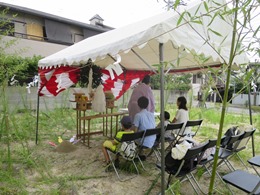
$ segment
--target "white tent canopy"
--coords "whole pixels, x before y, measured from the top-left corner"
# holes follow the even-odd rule
[[[215,0],[218,4],[211,2],[208,8],[204,6],[204,2],[200,1],[186,8],[192,17],[197,16],[192,22],[189,18],[185,16],[179,25],[177,25],[181,15],[172,10],[127,26],[106,32],[86,39],[76,44],[47,57],[39,61],[38,65],[41,70],[63,66],[77,66],[86,64],[90,58],[97,65],[104,68],[116,61],[116,56],[118,53],[121,57],[120,65],[129,70],[149,70],[156,71],[158,67],[152,66],[160,63],[161,60],[172,64],[171,69],[176,72],[186,70],[205,68],[229,62],[229,58],[232,38],[233,27],[232,16],[226,15],[225,20],[219,16],[213,17],[218,10],[226,8],[226,0]],[[247,56],[239,51],[235,51],[241,53],[233,59],[233,64],[243,64],[248,62]],[[161,86],[160,84],[161,94],[160,102],[162,114],[164,111],[164,98],[163,91],[164,87],[163,74],[163,67],[161,67]],[[162,139],[162,171],[161,176],[162,180],[162,193],[164,190],[164,139]],[[161,134],[164,135],[164,116],[161,122]],[[210,59],[205,61],[206,57]],[[217,31],[221,36],[217,35]],[[50,78],[47,74],[46,78]],[[37,134],[36,136],[36,144],[37,142]]]
[[[164,61],[169,62],[173,64],[172,69],[179,70],[194,68],[200,68],[223,63],[228,62],[230,53],[230,48],[232,37],[232,18],[228,16],[224,20],[218,15],[211,24],[210,18],[206,14],[214,15],[216,11],[211,11],[207,12],[202,2],[200,1],[186,8],[186,10],[193,16],[197,15],[196,21],[201,20],[202,24],[191,22],[189,18],[183,19],[180,25],[177,25],[180,15],[176,12],[172,10],[156,16],[116,29],[88,38],[39,61],[38,65],[41,69],[60,66],[76,66],[86,64],[89,58],[97,65],[104,68],[115,62],[115,55],[120,54],[122,62],[119,64],[129,70],[146,70],[157,69],[151,65],[159,64],[159,43],[164,43]],[[244,53],[235,57],[233,63],[238,64],[246,63],[249,61]],[[202,62],[197,55],[202,54],[200,57],[209,57],[209,61]],[[212,3],[210,10],[214,7],[217,11],[222,6]],[[219,0],[217,2],[223,5],[227,1]],[[218,35],[212,31],[218,32],[221,36]]]

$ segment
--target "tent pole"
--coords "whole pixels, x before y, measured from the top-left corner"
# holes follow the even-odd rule
[[[39,99],[40,101],[39,97],[39,93],[37,93],[37,114],[36,118],[37,116],[36,125],[36,146],[38,143],[38,131],[39,117]]]
[[[248,92],[248,103],[249,111],[250,121],[250,125],[253,125],[252,120],[252,115],[251,100],[251,91],[250,93],[251,88],[251,84],[250,82],[248,89],[249,87]],[[252,153],[254,157],[255,155],[254,140],[254,136],[252,136]]]
[[[160,43],[159,45],[159,49],[160,67],[160,105],[161,123],[161,195],[164,195],[165,193],[165,147],[165,143],[164,136],[165,132],[164,125],[164,92],[164,74],[163,57],[164,53],[163,52],[163,43]]]

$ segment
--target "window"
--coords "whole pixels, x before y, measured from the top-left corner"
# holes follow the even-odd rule
[[[193,74],[193,76],[192,83],[195,84],[196,84],[196,79],[197,81],[196,77],[197,79],[196,74]]]
[[[29,23],[31,24],[27,24],[27,35],[28,39],[39,40],[43,40],[43,29],[41,25],[33,23]]]

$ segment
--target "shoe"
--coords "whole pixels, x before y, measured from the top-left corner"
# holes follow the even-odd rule
[[[114,163],[115,167],[118,168],[119,168],[119,159],[116,159]]]
[[[113,166],[110,164],[109,163],[105,169],[105,172],[109,172],[113,171]]]
[[[146,156],[144,155],[139,155],[139,157],[141,161],[145,161],[146,160]]]

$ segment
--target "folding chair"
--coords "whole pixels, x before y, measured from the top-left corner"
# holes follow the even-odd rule
[[[169,187],[173,176],[175,179],[179,179],[180,182],[183,182],[187,178],[197,195],[198,194],[199,194],[198,190],[202,192],[202,190],[199,184],[192,173],[197,167],[198,162],[199,164],[201,153],[203,152],[203,148],[209,143],[207,142],[199,146],[193,147],[188,149],[185,155],[181,160],[177,161],[175,159],[175,163],[171,164],[169,159],[172,159],[171,154],[171,152],[168,153],[165,158],[165,170],[169,175],[167,183],[167,187]],[[159,165],[156,166],[160,167]],[[173,161],[174,162],[174,158]]]
[[[235,154],[236,150],[237,147],[240,141],[244,135],[245,132],[239,133],[241,134],[231,136],[227,143],[224,147],[222,146],[220,147],[218,155],[219,161],[217,165],[219,168],[223,163],[231,170],[229,171],[234,171],[235,169],[229,160],[229,158],[230,158]],[[230,147],[231,146],[233,147]]]
[[[235,148],[233,154],[226,160],[230,160],[232,157],[237,156],[241,163],[241,165],[242,163],[247,170],[247,167],[243,160],[240,156],[239,153],[240,152],[245,149],[246,149],[248,143],[250,139],[250,137],[251,139],[254,133],[255,133],[256,129],[253,129],[249,131],[245,131],[243,135],[242,137],[241,135],[239,142]]]
[[[211,172],[210,167],[211,167],[211,163],[214,159],[215,149],[217,141],[217,139],[209,139],[207,143],[203,149],[202,153],[201,154],[200,160],[198,164],[199,165],[206,171],[203,174],[203,175],[207,173],[211,176]],[[222,182],[222,179],[218,172],[216,173]],[[207,192],[203,192],[203,190],[200,191],[204,194],[207,194]]]
[[[222,177],[223,181],[227,183],[227,186],[233,195],[234,194],[230,187],[228,186],[230,185],[239,189],[249,194],[255,195],[256,194],[260,195],[260,179],[259,174],[255,167],[260,167],[260,156],[256,156],[248,160],[248,163],[251,164],[255,171],[256,171],[257,175],[250,173],[246,171],[240,170],[236,170],[232,172],[227,174]]]
[[[187,128],[191,128],[194,129],[195,126],[196,128],[195,133],[193,130],[192,132],[190,135],[193,137],[196,135],[200,128],[203,121],[202,119],[198,120],[191,120],[187,121],[186,125],[185,123],[184,131],[182,133],[183,136],[187,135],[186,134],[185,132]]]
[[[149,129],[145,130],[144,138],[152,135],[156,135],[160,134],[161,128],[151,128],[153,129]]]
[[[216,151],[214,151],[205,157],[203,156],[205,155],[207,150],[211,148],[214,148],[216,146],[217,140],[218,139],[210,139],[209,141],[208,139],[208,144],[204,147],[203,152],[201,157],[201,161],[199,162],[199,166],[200,164],[211,176],[211,172],[207,166],[208,166],[208,163],[209,165],[212,160],[213,162],[214,157],[214,152]]]
[[[248,160],[248,162],[252,167],[255,171],[260,178],[260,173],[257,171],[256,166],[259,167],[260,167],[260,156],[256,156]]]
[[[116,156],[120,155],[120,151],[112,151],[108,149],[107,148],[109,158],[115,172],[117,176],[120,181],[125,181],[129,179],[131,179],[135,177],[139,174],[139,171],[135,162],[136,157],[138,159],[140,163],[143,168],[144,169],[145,169],[143,164],[138,155],[139,151],[139,150],[138,146],[135,151],[135,155],[130,159],[127,160],[131,162],[132,162],[135,168],[137,175],[135,175],[131,177],[123,179],[119,176],[119,173],[114,163],[114,159],[112,158],[112,154],[114,154]],[[145,132],[146,131],[141,131],[137,132],[128,134],[123,134],[122,139],[117,141],[120,141],[121,143],[124,142],[129,142],[139,140],[137,139],[143,140]]]
[[[223,176],[222,178],[224,182],[237,188],[251,195],[259,195],[260,193],[260,177],[242,170],[236,170]],[[228,189],[230,190],[232,194],[234,194],[229,186],[227,184]],[[237,194],[236,192],[235,194]]]
[[[194,137],[197,133],[200,128],[203,121],[202,119],[198,120],[191,120],[187,121],[183,128],[180,129],[177,133],[176,138],[176,142],[175,140],[174,144],[178,143],[181,139],[187,136],[192,137]],[[194,132],[190,130],[189,134],[188,132],[187,134],[187,128],[191,128],[192,129],[195,128],[196,126],[197,128]]]
[[[175,139],[164,139],[166,140],[164,141],[169,143],[169,146],[165,149],[168,150],[174,146],[177,142],[177,138],[180,131],[181,133],[181,131],[184,127],[184,123],[171,123],[167,125],[165,129],[165,131],[172,131],[174,138]],[[174,136],[174,131],[177,131],[177,134],[175,135]]]
[[[161,131],[161,128],[152,128],[154,129],[149,129],[145,130],[143,141],[144,141],[146,137],[154,135],[159,135]],[[142,146],[142,143],[139,144],[140,150],[139,150],[141,154],[142,150],[148,148],[144,146]],[[150,152],[145,156],[145,158],[150,156],[153,151],[153,147],[152,147]],[[156,156],[158,159],[157,155],[156,153]]]
[[[174,134],[173,133],[174,130],[178,130],[183,128],[184,123],[172,123],[168,124],[165,128],[165,132],[168,131],[173,131],[171,132],[173,135],[173,139],[169,138],[165,138],[165,142],[169,143],[169,145],[165,150],[165,151],[169,151],[169,149],[175,145],[176,138]],[[161,155],[160,148],[161,139],[165,136],[161,136],[160,134],[161,128],[159,128],[160,130],[159,129],[159,134],[156,135],[160,135],[160,137],[159,141],[155,142],[154,146],[152,147],[151,152],[146,156],[148,157],[153,153],[154,153],[158,161],[162,160],[161,159]]]

